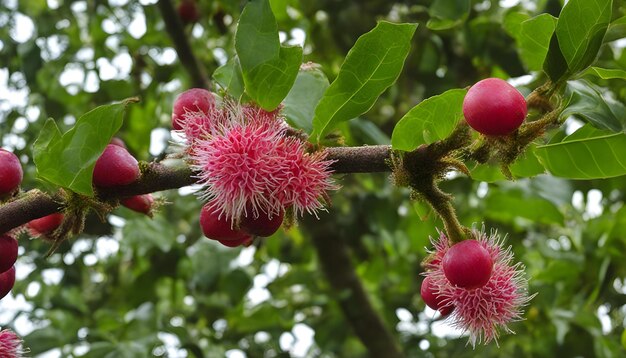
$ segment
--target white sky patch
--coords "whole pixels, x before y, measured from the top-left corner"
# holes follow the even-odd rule
[[[603,209],[602,202],[603,196],[601,191],[597,189],[590,189],[587,195],[587,201],[585,209],[585,214],[586,212],[588,218],[590,219],[598,217],[603,214]]]
[[[33,21],[28,17],[20,13],[15,13],[13,16],[14,22],[15,20],[14,26],[12,26],[9,32],[11,38],[15,41],[19,43],[25,43],[33,37],[35,33],[35,27]]]
[[[132,15],[132,20],[128,27],[127,31],[133,38],[138,39],[144,36],[147,30],[146,25],[146,20],[145,16],[141,7],[137,7],[137,9]]]
[[[128,4],[129,0],[108,0],[109,5],[112,6],[123,6],[127,4]]]
[[[118,241],[111,237],[99,237],[96,242],[95,253],[97,257],[101,260],[105,259],[114,255],[119,251],[120,246]]]
[[[216,60],[220,66],[225,65],[228,59],[228,57],[226,52],[223,48],[219,48],[219,47],[212,50],[213,55]]]
[[[291,39],[286,43],[290,45],[295,45],[303,47],[306,39],[306,35],[305,31],[299,28],[295,28],[290,31],[290,33]]]
[[[241,350],[237,349],[233,349],[225,352],[225,354],[226,358],[247,358],[247,355]]]
[[[160,155],[164,151],[167,146],[167,144],[169,137],[169,130],[162,128],[157,128],[151,131],[149,151],[151,155],[156,156]]]
[[[584,123],[578,119],[572,116],[571,116],[566,119],[564,126],[566,135],[570,135],[579,129],[584,125]]]
[[[61,269],[55,268],[51,268],[49,269],[44,269],[41,273],[44,284],[49,285],[58,285],[61,281],[64,275],[64,271]]]

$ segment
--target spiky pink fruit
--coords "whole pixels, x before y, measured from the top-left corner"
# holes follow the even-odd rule
[[[33,234],[38,235],[44,235],[53,232],[62,222],[65,216],[61,213],[55,213],[50,215],[37,219],[30,221],[27,225],[31,230]]]
[[[13,331],[4,329],[0,331],[0,357],[5,358],[19,358],[23,356],[22,342],[21,338],[16,335]]]
[[[15,281],[15,267],[13,266],[7,270],[1,273],[0,274],[0,299],[4,298],[11,290],[13,288]]]
[[[442,234],[438,240],[431,240],[436,250],[432,252],[433,259],[426,265],[427,271],[423,274],[432,281],[433,290],[439,294],[440,304],[445,305],[453,305],[455,308],[448,320],[459,329],[469,332],[469,341],[473,346],[478,342],[487,343],[497,338],[501,330],[513,333],[508,324],[521,319],[522,309],[535,295],[529,297],[527,289],[527,281],[524,275],[524,266],[520,263],[513,264],[513,255],[510,247],[504,248],[503,243],[495,231],[489,236],[482,231],[474,229],[471,234],[489,254],[493,262],[493,268],[488,282],[480,288],[468,289],[454,285],[447,279],[442,266],[443,258],[451,248],[446,237]]]
[[[202,207],[200,218],[200,223],[203,234],[210,239],[221,241],[237,241],[245,238],[249,238],[248,234],[240,230],[234,228],[234,223],[224,215],[219,212],[215,206],[210,203]]]
[[[93,174],[93,182],[96,186],[105,187],[109,187],[121,185],[126,185],[131,183],[138,179],[140,172],[137,160],[124,148],[117,145],[109,144],[96,162]]]
[[[18,188],[23,178],[23,172],[20,161],[15,154],[0,148],[0,197],[15,192]]]
[[[212,93],[205,89],[199,88],[192,88],[180,94],[177,98],[174,103],[172,117],[172,129],[179,130],[183,129],[190,113],[197,113],[201,115],[208,115],[212,111],[215,106],[215,100]]]
[[[152,214],[151,213],[152,206],[154,202],[154,197],[150,194],[146,194],[142,195],[137,195],[121,200],[122,205],[134,211],[148,215]]]
[[[0,236],[0,273],[4,272],[10,269],[15,263],[17,259],[19,246],[17,240],[13,237],[5,234]]]
[[[452,246],[446,253],[443,259],[442,265],[446,277],[453,285],[469,289],[480,287],[487,283],[491,275],[493,265],[493,261],[488,251],[476,240],[465,240]]]
[[[463,103],[463,113],[468,124],[477,131],[483,134],[494,136],[506,135],[517,129],[523,122],[527,114],[527,104],[522,94],[514,87],[502,79],[496,78],[488,78],[478,82],[471,87],[465,97]]]
[[[442,316],[446,316],[450,314],[454,309],[454,305],[445,305],[445,306],[441,304],[442,299],[437,291],[436,287],[433,286],[431,277],[425,277],[420,288],[420,293],[422,298],[427,306],[434,310],[438,310]]]
[[[281,227],[284,217],[284,211],[282,210],[277,214],[269,214],[262,212],[255,212],[252,206],[248,204],[246,212],[241,218],[240,225],[241,229],[250,234],[255,236],[268,237],[275,233]]]

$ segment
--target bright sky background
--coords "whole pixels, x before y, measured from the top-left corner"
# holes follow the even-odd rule
[[[100,79],[128,78],[133,60],[126,51],[118,46],[113,36],[106,45],[119,52],[111,61],[104,58],[97,59],[96,66],[86,73],[81,66],[68,64],[58,80],[71,91],[77,92],[82,88],[88,92],[98,92]],[[8,88],[8,70],[0,67],[0,121],[13,108],[25,108],[23,117],[16,121],[14,132],[1,145],[6,148],[23,148],[27,143],[18,135],[27,128],[27,124],[39,118],[39,109],[35,107],[26,107],[28,90],[15,91]],[[115,237],[102,237],[94,241],[81,239],[74,243],[71,252],[61,258],[70,265],[81,252],[89,250],[92,244],[96,247],[95,253],[84,257],[84,264],[93,265],[119,251],[120,231],[125,222],[121,217],[111,216],[109,220],[119,230]],[[266,288],[269,283],[287,272],[289,265],[272,259],[263,269],[262,273],[254,277],[254,286],[247,294],[247,306],[252,307],[270,298],[270,293]],[[304,323],[297,323],[290,332],[283,333],[279,340],[281,349],[288,351],[294,357],[305,357],[314,345],[314,331]],[[428,307],[416,317],[408,309],[400,308],[396,312],[399,322],[396,328],[401,333],[422,334],[428,331],[430,320],[439,315]],[[587,194],[585,207],[584,193],[576,191],[571,202],[578,209],[585,210],[587,219],[601,215],[603,209],[601,205],[602,193],[594,189]],[[0,326],[9,322],[18,311],[32,311],[32,306],[27,303],[22,295],[14,296],[10,294],[0,301]],[[36,31],[31,19],[19,13],[15,18],[16,26],[10,33],[12,40],[21,43],[30,40]],[[186,357],[186,352],[180,349],[180,341],[172,334],[162,332],[158,335],[165,345],[160,352],[166,351],[170,358]],[[62,39],[54,36],[47,39],[39,38],[36,43],[50,50],[44,55],[53,60],[65,50]],[[128,30],[132,37],[139,38],[146,32],[145,18],[141,7],[137,7]],[[169,133],[164,129],[158,129],[152,132],[150,153],[156,156],[164,150]],[[429,327],[437,337],[457,337],[463,334],[442,322],[435,322]],[[242,248],[237,259],[232,262],[231,266],[247,266],[253,261],[255,247]],[[38,327],[21,314],[15,320],[16,331],[21,335],[25,335]],[[174,49],[167,48],[162,53],[149,53],[160,64],[171,64],[178,60]],[[63,273],[60,269],[48,269],[42,273],[45,285],[57,285],[61,281]],[[17,259],[17,280],[25,280],[34,269],[34,265]],[[290,34],[292,39],[288,43],[303,45],[305,41],[305,32],[295,28]],[[600,307],[598,313],[605,331],[610,329],[611,325],[607,307]],[[121,31],[116,21],[110,19],[101,24],[107,34]],[[93,61],[94,51],[85,47],[77,53],[78,60]],[[218,48],[212,51],[220,63],[226,63],[227,55],[223,49]],[[87,2],[77,1],[72,6],[73,11],[84,14]],[[582,125],[579,121],[572,119],[567,122],[567,132],[571,133]],[[27,289],[27,295],[34,295],[42,288],[38,282],[32,282]],[[247,355],[241,350],[231,350],[227,352],[227,358],[243,358]],[[42,358],[54,358],[61,357],[60,349],[56,349],[38,356]],[[258,343],[270,340],[267,332],[258,332],[254,338]],[[224,320],[217,320],[212,327],[217,331],[226,329],[228,323]],[[500,0],[501,7],[511,7],[517,5],[521,0]],[[532,77],[525,76],[509,81],[515,85],[527,83]],[[196,24],[192,32],[192,36],[201,36],[204,30],[200,24]],[[484,197],[489,189],[484,182],[478,189],[478,197]],[[181,81],[174,81],[167,90],[176,91],[181,90]],[[550,244],[557,249],[569,241],[553,239]],[[191,195],[196,191],[193,187],[179,189],[182,195]],[[3,0],[7,7],[16,9],[18,0]],[[125,5],[129,0],[108,0],[112,6]],[[47,0],[48,7],[55,10],[59,5],[58,0]],[[428,349],[430,343],[424,339],[418,346],[423,350]],[[158,0],[138,0],[143,5],[153,5]],[[626,281],[615,288],[626,294]],[[620,50],[626,46],[626,40],[613,44]],[[87,346],[74,350],[76,355],[86,352]],[[0,17],[0,26],[6,26],[8,19]],[[525,6],[532,8],[536,5],[531,1],[524,1]],[[280,33],[281,42],[287,38],[286,33]],[[83,330],[76,333],[83,338],[87,332]],[[489,6],[488,0],[476,6]],[[71,122],[75,119],[70,117],[63,120]],[[5,46],[0,38],[0,50]],[[21,247],[20,256],[24,253]]]

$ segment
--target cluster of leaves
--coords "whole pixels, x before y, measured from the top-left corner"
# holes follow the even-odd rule
[[[506,233],[533,280],[529,291],[539,292],[525,320],[512,327],[519,334],[504,337],[499,345],[467,350],[464,339],[444,339],[433,331],[432,318],[418,295],[420,264],[438,221],[380,174],[343,178],[341,195],[336,195],[330,213],[319,217],[353,253],[353,266],[379,314],[395,333],[407,356],[422,356],[425,351],[436,356],[620,356],[626,299],[626,243],[623,175],[626,169],[620,156],[624,142],[626,54],[614,45],[626,32],[625,7],[616,0],[570,0],[562,9],[558,1],[546,1],[532,11],[520,4],[508,9],[465,1],[388,2],[389,1],[252,1],[243,9],[229,0],[200,4],[205,17],[188,32],[199,58],[227,94],[274,110],[282,101],[288,121],[317,141],[338,130],[348,145],[391,144],[395,149],[408,151],[447,137],[461,118],[462,88],[486,76],[514,77],[533,72],[527,90],[549,80],[561,95],[562,118],[583,121],[584,125],[572,134],[564,128],[553,130],[510,169],[519,181],[505,182],[495,165],[475,165],[471,179],[459,175],[443,184],[445,190],[454,194],[460,220],[467,225],[479,221]],[[0,316],[0,322],[23,332],[20,321],[32,322],[24,339],[34,355],[57,348],[63,356],[164,356],[171,336],[180,350],[194,356],[220,356],[232,348],[246,351],[249,356],[286,354],[295,350],[286,343],[297,327],[308,326],[316,333],[309,355],[360,356],[367,352],[346,324],[336,299],[348,293],[332,291],[324,279],[311,241],[313,222],[279,232],[259,247],[230,252],[202,238],[196,219],[200,203],[192,196],[171,192],[165,194],[171,204],[149,221],[121,208],[107,225],[90,220],[82,237],[63,246],[49,259],[44,259],[47,244],[22,237],[19,242],[26,250],[19,263],[24,274],[12,292],[28,301],[28,308]],[[170,50],[156,5],[123,0],[121,5],[77,2],[51,9],[34,2],[19,2],[17,9],[0,5],[2,45],[0,50],[12,89],[28,92],[28,105],[12,108],[0,121],[2,141],[25,158],[33,158],[39,175],[52,183],[91,196],[91,171],[95,159],[115,133],[120,132],[136,156],[149,159],[150,133],[163,133],[168,124],[172,98],[184,86],[185,72],[179,64],[163,62],[162,54]],[[121,56],[132,60],[131,71],[113,80],[94,70],[101,62],[112,63]],[[99,89],[94,92],[82,83],[64,83],[60,75],[73,68],[98,76]],[[306,35],[305,49],[281,45],[278,30],[301,29]],[[24,42],[16,40],[15,31],[19,17],[36,18],[36,34]],[[95,106],[140,94],[142,102],[129,106],[126,120],[122,123],[125,102],[88,111]],[[25,189],[40,187],[32,161],[26,161]],[[129,30],[129,23],[145,15],[146,32],[139,35]],[[229,54],[227,62],[217,69],[217,47]],[[245,255],[255,256],[250,264],[241,265]],[[321,64],[301,67],[302,59]],[[116,248],[107,255],[103,247]]]

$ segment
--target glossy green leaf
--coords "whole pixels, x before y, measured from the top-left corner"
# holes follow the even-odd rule
[[[626,37],[626,16],[623,16],[611,22],[604,38],[604,42],[609,42],[621,39]]]
[[[530,19],[530,15],[526,13],[522,12],[509,12],[504,16],[503,26],[506,32],[512,37],[517,39],[520,34],[521,30],[521,24],[526,20]]]
[[[561,11],[555,32],[558,38],[561,51],[567,63],[570,73],[576,73],[583,70],[593,62],[596,57],[611,19],[612,7],[612,0],[569,0]]]
[[[606,79],[626,79],[626,71],[618,69],[609,69],[597,67],[591,67],[586,70],[584,74],[589,75],[595,76],[599,78]]]
[[[561,116],[565,117],[575,115],[594,125],[595,127],[616,132],[624,131],[626,128],[626,106],[620,102],[604,94],[599,88],[584,80],[568,81],[565,95],[566,101],[566,106]]]
[[[392,145],[394,149],[408,151],[412,151],[422,144],[429,144],[441,139],[446,138],[454,129],[458,123],[463,117],[462,106],[463,100],[467,92],[465,89],[453,89],[447,91],[440,95],[436,95],[421,102],[402,117],[395,127],[392,134]]]
[[[53,120],[49,119],[46,123],[38,139],[34,144],[33,155],[39,177],[59,186],[63,187],[80,194],[93,196],[92,179],[93,169],[97,160],[113,136],[121,127],[126,107],[129,103],[136,102],[136,99],[129,99],[122,102],[98,107],[80,117],[74,126],[64,134],[61,133]]]
[[[543,70],[549,77],[553,83],[557,83],[567,76],[568,72],[568,67],[567,62],[560,48],[557,34],[553,33],[549,43],[549,48],[545,60],[543,64]]]
[[[615,177],[626,174],[626,160],[623,155],[626,151],[626,134],[597,129],[587,124],[561,142],[537,147],[536,153],[540,161],[549,172],[555,176],[572,179],[594,179]]]
[[[519,35],[516,37],[518,42],[521,56],[528,69],[533,70],[541,70],[548,51],[551,38],[557,23],[557,19],[548,14],[542,14],[525,21],[520,24]]]
[[[443,30],[452,28],[462,23],[467,17],[469,13],[471,4],[471,0],[458,0],[454,1],[442,0],[435,0],[430,7],[429,12],[431,19],[427,22],[427,27],[434,30]]]
[[[308,68],[300,70],[293,86],[289,93],[283,102],[284,107],[282,112],[290,124],[296,128],[301,129],[308,133],[312,131],[312,122],[315,112],[315,108],[330,84],[325,74],[317,67]]]
[[[218,67],[213,74],[214,80],[225,90],[227,94],[236,99],[241,99],[245,89],[244,86],[244,82],[241,67],[238,58],[235,56],[222,66]]]
[[[278,107],[291,88],[296,78],[302,59],[302,49],[298,47],[281,47],[279,39],[277,23],[268,0],[254,0],[247,3],[241,15],[238,25],[235,40],[235,46],[241,67],[246,93],[265,110],[271,111]]]
[[[312,139],[317,141],[339,123],[356,117],[370,109],[380,94],[395,82],[399,75],[410,49],[411,40],[418,24],[397,24],[381,21],[374,29],[360,37],[348,54],[337,77],[327,90],[316,108],[314,117]]]

